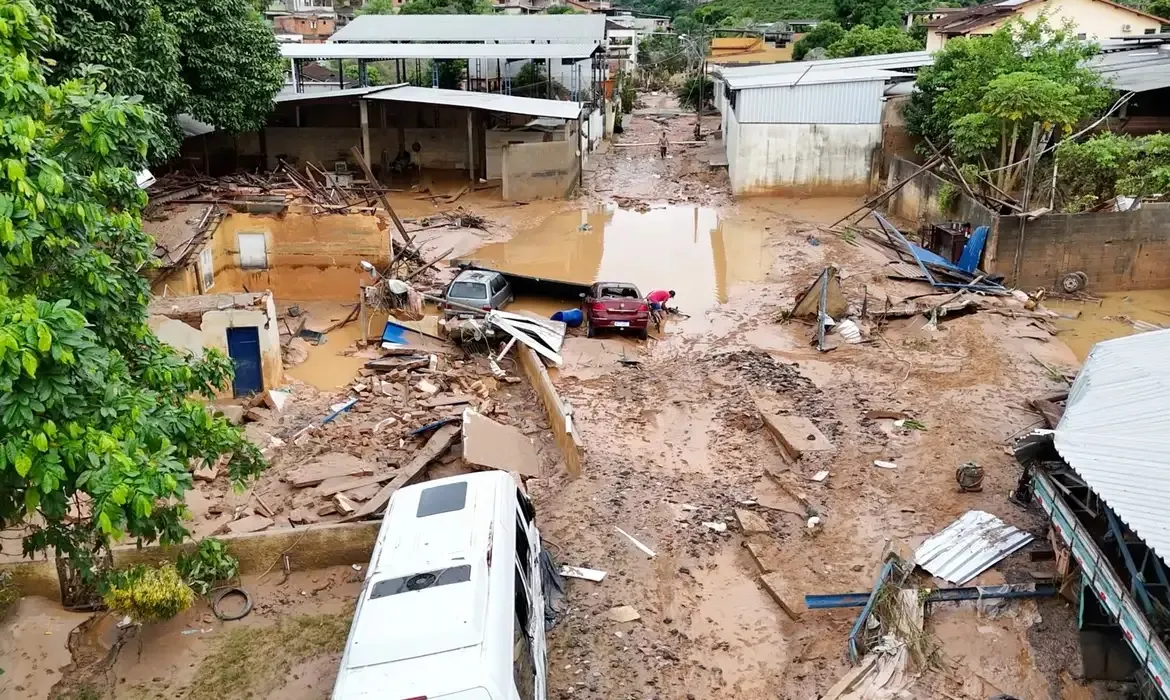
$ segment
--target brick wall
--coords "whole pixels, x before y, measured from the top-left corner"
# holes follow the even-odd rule
[[[1147,203],[1137,211],[1076,214],[1051,214],[1023,223],[1016,217],[1001,217],[993,271],[1005,275],[1007,282],[1023,288],[1056,286],[1065,273],[1083,271],[1089,278],[1089,290],[1097,292],[1144,289],[1170,288],[1170,206]],[[1020,253],[1018,280],[1015,273],[1017,249]],[[1023,246],[1019,248],[1021,227],[1023,231]]]

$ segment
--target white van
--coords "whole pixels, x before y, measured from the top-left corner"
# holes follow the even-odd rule
[[[531,502],[507,472],[490,471],[426,482],[397,490],[390,500],[369,565],[332,694],[332,700],[546,700],[546,645],[539,535]]]

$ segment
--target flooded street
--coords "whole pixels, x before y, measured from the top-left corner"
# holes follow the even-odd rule
[[[1102,294],[1099,302],[1088,302],[1049,300],[1045,302],[1049,308],[1067,314],[1079,314],[1078,318],[1057,320],[1056,324],[1060,331],[1059,337],[1075,354],[1078,359],[1084,360],[1094,344],[1103,340],[1126,336],[1138,331],[1130,321],[1139,321],[1160,326],[1170,326],[1170,290],[1142,290],[1140,291],[1116,292]]]

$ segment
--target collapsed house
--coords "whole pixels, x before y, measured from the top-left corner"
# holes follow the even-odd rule
[[[1170,500],[1170,445],[1165,426],[1168,414],[1167,365],[1170,354],[1170,331],[1155,331],[1097,343],[1060,407],[1060,396],[1034,401],[1052,428],[1035,432],[1018,443],[1015,456],[1026,467],[1015,496],[1038,503],[1051,520],[1050,537],[1057,551],[1058,570],[1074,582],[1085,678],[1097,680],[1129,680],[1135,676],[1149,697],[1170,698],[1170,651],[1166,650],[1170,632],[1170,582],[1165,563],[1170,544],[1166,505]]]

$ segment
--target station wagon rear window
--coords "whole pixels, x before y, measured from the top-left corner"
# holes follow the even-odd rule
[[[468,483],[464,481],[428,488],[422,491],[420,495],[418,507],[416,513],[416,517],[420,518],[438,514],[459,511],[465,507]]]
[[[454,298],[475,299],[487,299],[487,288],[485,284],[481,283],[457,281],[453,283],[448,291],[448,297]]]
[[[374,599],[446,585],[468,582],[470,579],[471,565],[461,565],[447,568],[379,581],[373,585],[370,595],[370,600]]]

